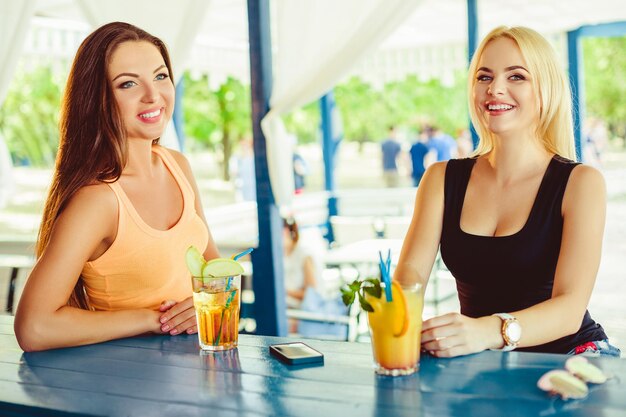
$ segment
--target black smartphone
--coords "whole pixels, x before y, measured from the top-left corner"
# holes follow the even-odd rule
[[[316,364],[324,364],[324,357],[322,353],[301,342],[294,342],[292,343],[276,344],[268,346],[270,354],[284,363],[291,365]]]

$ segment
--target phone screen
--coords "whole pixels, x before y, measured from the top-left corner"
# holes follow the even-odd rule
[[[270,353],[285,363],[297,365],[298,364],[302,364],[323,363],[324,358],[322,353],[301,342],[293,342],[295,343],[290,343],[270,345]]]

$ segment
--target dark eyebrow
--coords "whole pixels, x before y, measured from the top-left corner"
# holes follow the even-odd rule
[[[123,76],[128,76],[136,78],[139,78],[139,75],[134,73],[122,73],[118,75],[111,81],[114,81],[119,78]],[[162,64],[164,65],[161,65],[153,71],[153,73],[157,73],[159,71],[164,68],[166,68],[166,65]]]
[[[140,75],[133,73],[122,73],[114,77],[112,81],[114,81],[119,78],[123,76],[128,76],[136,78],[140,77],[138,76]]]

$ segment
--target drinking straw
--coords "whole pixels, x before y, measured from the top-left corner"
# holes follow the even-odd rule
[[[386,261],[383,260],[382,252],[379,250],[379,264],[381,271],[381,278],[385,285],[385,294],[387,302],[393,302],[391,286],[390,269],[390,255],[389,253]]]
[[[254,249],[255,248],[249,248],[237,254],[231,256],[231,258],[235,261],[246,255],[251,253]],[[230,289],[232,277],[229,277],[227,282],[226,291]],[[231,300],[232,300],[232,296],[230,296],[228,304],[227,302],[227,306],[229,305]]]
[[[232,256],[232,259],[236,261],[240,258],[251,253],[254,249],[255,248],[248,248],[240,253]]]
[[[228,298],[223,311],[221,315],[220,326],[218,332],[217,338],[215,340],[214,345],[217,346],[221,338],[222,331],[223,325],[224,313],[229,307],[235,295],[236,291],[232,291]],[[236,261],[240,258],[252,252],[254,248],[249,248],[235,255],[231,256],[231,260],[232,259]],[[225,291],[226,293],[230,290],[232,279],[232,277],[228,277],[228,279]]]

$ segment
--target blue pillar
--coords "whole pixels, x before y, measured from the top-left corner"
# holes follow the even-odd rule
[[[478,27],[477,0],[467,0],[468,37],[468,62],[470,62],[478,46]],[[470,120],[469,127],[474,148],[475,149],[477,147],[479,140],[478,136],[474,127]]]
[[[329,242],[333,242],[334,238],[330,222],[330,216],[338,215],[337,200],[335,192],[336,187],[334,174],[335,166],[335,158],[339,143],[342,139],[338,133],[338,127],[333,120],[333,114],[338,111],[332,90],[320,99],[321,128],[322,134],[322,147],[324,164],[325,184],[325,190],[329,193],[328,202],[328,206],[327,233],[326,237]]]
[[[185,143],[184,126],[184,114],[183,110],[182,99],[184,95],[184,77],[181,77],[176,86],[175,105],[173,115],[172,117],[180,151],[183,152]]]
[[[571,91],[572,90],[574,131],[576,153],[578,161],[582,161],[582,148],[583,144],[582,135],[582,123],[584,122],[585,110],[584,78],[583,63],[583,53],[581,43],[581,38],[586,36],[603,37],[617,37],[626,35],[626,21],[615,22],[593,25],[582,26],[575,30],[568,32],[567,36],[568,44],[568,61]]]
[[[582,132],[581,125],[584,119],[584,87],[583,70],[582,53],[580,37],[580,28],[567,33],[568,53],[568,65],[572,98],[572,106],[576,157],[578,161],[582,161]]]
[[[269,112],[269,101],[272,89],[271,44],[270,27],[270,0],[247,0],[248,13],[251,86],[252,121],[255,162],[259,240],[258,248],[252,253],[253,275],[253,289],[255,294],[254,315],[257,325],[257,334],[284,337],[287,333],[287,326],[282,253],[282,221],[272,193],[266,154],[266,140],[260,126],[261,119]]]

